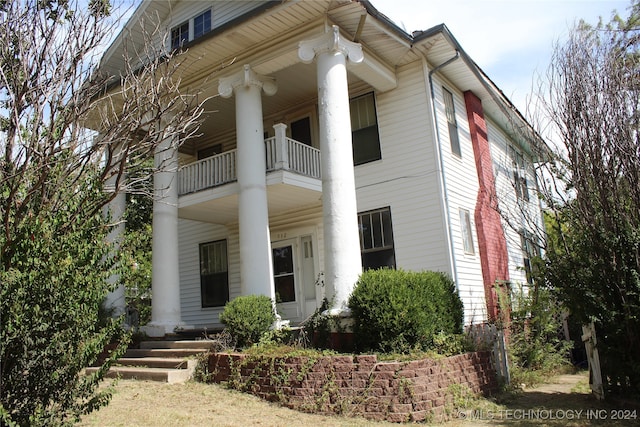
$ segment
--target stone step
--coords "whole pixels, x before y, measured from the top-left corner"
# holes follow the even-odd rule
[[[191,369],[175,369],[155,368],[112,366],[106,376],[108,378],[131,379],[140,380],[155,381],[171,383],[185,382],[191,377],[193,373]],[[86,368],[86,373],[90,374],[94,372],[99,368]]]
[[[164,341],[144,341],[140,342],[140,349],[197,349],[201,351],[205,351],[211,349],[215,342],[211,340],[168,340]]]
[[[134,358],[124,357],[117,360],[116,364],[120,366],[139,367],[174,369],[187,369],[195,367],[197,362],[193,359],[173,358],[149,357],[132,357]]]
[[[167,348],[169,349],[161,348],[155,348],[151,349],[131,349],[127,350],[124,356],[126,358],[144,358],[148,357],[163,358],[185,358],[198,355],[208,351],[208,349],[204,348]]]

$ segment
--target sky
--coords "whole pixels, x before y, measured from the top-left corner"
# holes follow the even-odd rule
[[[581,19],[596,25],[600,16],[608,22],[615,8],[622,16],[627,16],[631,1],[607,0],[371,0],[373,6],[410,34],[413,30],[424,30],[443,23],[447,26],[464,50],[496,84],[521,112],[525,113],[528,99],[534,83],[547,69],[551,56],[554,43],[559,42],[566,38],[569,28]]]

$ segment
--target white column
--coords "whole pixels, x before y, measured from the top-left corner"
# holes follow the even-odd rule
[[[154,155],[155,168],[154,179],[154,191],[152,233],[152,317],[151,322],[144,329],[149,336],[163,336],[174,332],[176,328],[181,325],[179,275],[178,262],[178,152],[176,142],[171,138],[167,138],[157,146]]]
[[[261,94],[263,90],[268,96],[276,93],[276,85],[272,79],[259,75],[252,71],[249,65],[245,65],[242,71],[230,77],[220,79],[219,90],[222,97],[230,97],[235,94],[237,143],[237,175],[239,187],[238,212],[239,216],[240,260],[240,274],[242,295],[267,295],[275,302],[275,295],[269,225],[266,183],[266,152],[264,136]]]
[[[347,59],[359,64],[363,58],[361,46],[341,37],[338,26],[333,26],[331,30],[318,38],[300,43],[298,53],[302,61],[311,62],[316,57],[317,63],[318,101],[320,133],[320,148],[322,155],[322,191],[325,249],[325,281],[329,299],[334,298],[330,313],[335,315],[348,314],[347,301],[362,270],[357,219],[357,210],[352,148],[352,142],[346,64]]]
[[[111,250],[113,254],[117,254],[124,239],[125,229],[124,214],[126,207],[126,193],[119,191],[116,187],[117,176],[112,176],[105,183],[105,190],[109,192],[116,192],[113,199],[105,206],[104,214],[111,225],[111,229],[107,236],[107,242],[112,246]],[[126,309],[125,290],[125,286],[121,283],[111,292],[106,296],[104,304],[105,309],[110,310],[113,317],[117,317],[125,313]],[[107,279],[110,285],[120,282],[120,274],[114,274]],[[120,179],[126,179],[123,175]]]

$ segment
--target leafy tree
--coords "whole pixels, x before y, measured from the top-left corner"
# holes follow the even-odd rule
[[[583,22],[574,27],[567,42],[556,47],[548,76],[548,84],[540,94],[538,108],[544,111],[544,117],[552,123],[558,145],[546,185],[542,187],[542,196],[553,218],[551,222],[553,238],[547,241],[546,261],[542,271],[546,282],[557,299],[563,303],[577,320],[584,323],[595,322],[598,333],[598,347],[606,389],[612,393],[640,393],[640,229],[640,1],[634,0],[627,19],[616,15],[610,22],[591,26]]]
[[[103,216],[104,209],[118,193],[148,194],[143,180],[164,164],[151,168],[146,160],[162,148],[161,141],[175,141],[173,148],[196,131],[200,110],[195,97],[182,94],[174,74],[181,67],[180,53],[167,53],[162,44],[149,42],[158,38],[144,28],[160,28],[156,25],[142,26],[135,44],[123,33],[125,52],[120,76],[104,74],[96,61],[118,23],[108,0],[91,0],[80,7],[72,0],[23,0],[14,2],[0,1],[0,374],[0,425],[64,425],[108,402],[109,392],[97,389],[111,361],[108,357],[96,375],[82,376],[82,369],[95,361],[108,343],[120,344],[115,356],[127,345],[120,319],[101,318],[100,306],[108,292],[114,289],[113,277],[125,277],[130,266],[108,236],[119,219]]]

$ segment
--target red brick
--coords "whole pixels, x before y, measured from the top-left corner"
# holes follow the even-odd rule
[[[375,365],[374,371],[393,371],[393,372],[397,371],[402,368],[403,364],[399,362],[382,362]]]

